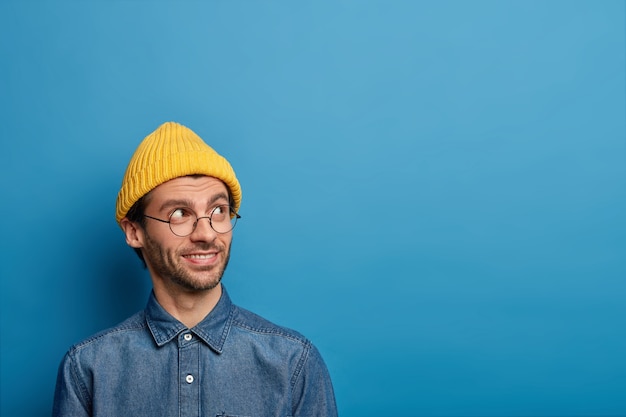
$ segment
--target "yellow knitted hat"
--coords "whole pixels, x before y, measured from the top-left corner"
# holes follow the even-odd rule
[[[145,138],[137,148],[129,163],[117,198],[116,209],[116,219],[118,223],[125,217],[130,209],[140,198],[159,185],[172,179],[183,176],[199,174],[214,177],[222,180],[231,191],[235,211],[239,210],[242,195],[240,186],[233,169],[227,160],[221,156],[209,146],[196,134],[188,128],[177,123],[168,122],[163,124]]]

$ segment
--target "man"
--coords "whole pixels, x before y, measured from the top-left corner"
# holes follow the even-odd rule
[[[337,416],[334,393],[326,367],[317,349],[297,332],[277,326],[233,304],[220,281],[229,260],[233,229],[237,219],[242,194],[239,183],[230,164],[189,129],[169,121],[146,137],[136,150],[127,168],[117,200],[116,218],[125,235],[127,244],[137,252],[150,273],[153,289],[145,309],[117,326],[96,335],[72,347],[65,356],[59,368],[53,408],[53,416],[147,416]]]

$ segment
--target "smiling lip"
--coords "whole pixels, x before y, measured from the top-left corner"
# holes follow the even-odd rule
[[[200,264],[205,265],[214,263],[217,259],[217,252],[212,252],[208,253],[196,253],[184,255],[182,257],[191,263],[196,264]]]

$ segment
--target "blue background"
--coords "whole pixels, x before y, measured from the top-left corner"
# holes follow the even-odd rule
[[[4,0],[0,5],[0,109],[2,217],[1,300],[1,414],[8,417],[49,415],[58,363],[70,345],[144,307],[150,282],[114,221],[114,203],[126,164],[141,139],[165,120],[185,123],[233,163],[243,188],[242,220],[236,229],[232,260],[224,280],[234,301],[276,322],[299,330],[318,345],[332,374],[341,416],[626,416],[626,10],[625,1],[244,1],[164,2],[147,1],[40,2]]]

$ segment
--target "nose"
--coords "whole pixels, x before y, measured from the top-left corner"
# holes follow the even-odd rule
[[[211,227],[209,217],[198,217],[197,222],[195,229],[189,236],[192,241],[203,241],[210,242],[216,239],[217,232]]]

